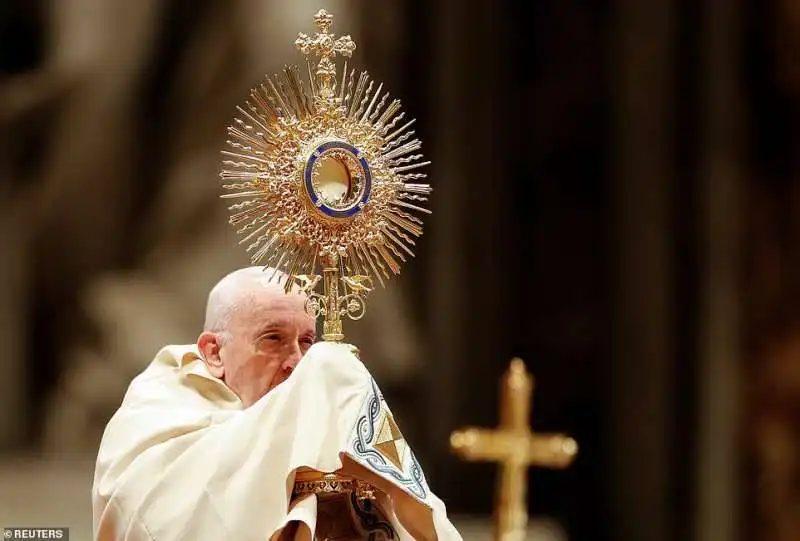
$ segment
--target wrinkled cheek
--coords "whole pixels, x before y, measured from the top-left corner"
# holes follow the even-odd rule
[[[249,379],[254,382],[266,379],[269,379],[268,366],[266,359],[260,357],[256,357],[249,360],[247,368],[247,374]]]
[[[259,357],[253,359],[249,367],[248,366],[249,377],[254,385],[259,385],[262,389],[266,390],[273,384],[273,380],[278,376],[277,372],[278,372],[276,365],[269,357]]]

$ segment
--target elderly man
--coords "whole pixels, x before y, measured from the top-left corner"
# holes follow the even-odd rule
[[[94,528],[96,541],[171,541],[301,539],[462,539],[449,521],[443,503],[431,492],[413,453],[406,445],[374,380],[348,344],[316,343],[315,321],[304,312],[305,295],[284,292],[285,275],[270,279],[274,271],[253,266],[233,272],[221,280],[209,294],[205,326],[194,346],[166,346],[131,384],[118,411],[109,422],[99,449],[93,491]],[[297,478],[318,479],[331,471],[368,489],[357,498],[353,491],[347,501],[320,490],[296,491]],[[304,486],[320,488],[325,485],[311,481]]]

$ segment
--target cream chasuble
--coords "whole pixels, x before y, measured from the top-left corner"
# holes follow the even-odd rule
[[[277,538],[314,539],[317,516],[317,496],[309,495],[291,500],[296,469],[304,467],[328,473],[339,470],[367,481],[389,496],[378,499],[378,507],[394,528],[399,540],[462,540],[447,517],[444,503],[430,491],[419,463],[397,429],[389,409],[369,371],[346,344],[322,342],[312,346],[290,377],[247,410],[225,384],[208,373],[194,346],[169,346],[160,351],[149,367],[132,381],[120,407],[108,424],[99,449],[92,497],[96,541],[264,541]],[[289,523],[301,525],[296,528],[285,528]]]

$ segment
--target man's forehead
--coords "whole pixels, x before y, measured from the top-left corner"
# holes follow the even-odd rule
[[[299,318],[314,321],[307,313],[305,307],[307,296],[295,292],[285,293],[281,287],[271,287],[269,288],[258,288],[253,292],[252,303],[245,307],[246,311],[260,319],[268,317],[281,318]]]

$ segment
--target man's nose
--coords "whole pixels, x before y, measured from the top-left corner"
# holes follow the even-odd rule
[[[302,351],[300,348],[299,344],[294,344],[291,348],[291,350],[288,355],[282,366],[283,370],[291,372],[296,367],[300,360],[302,356]]]

